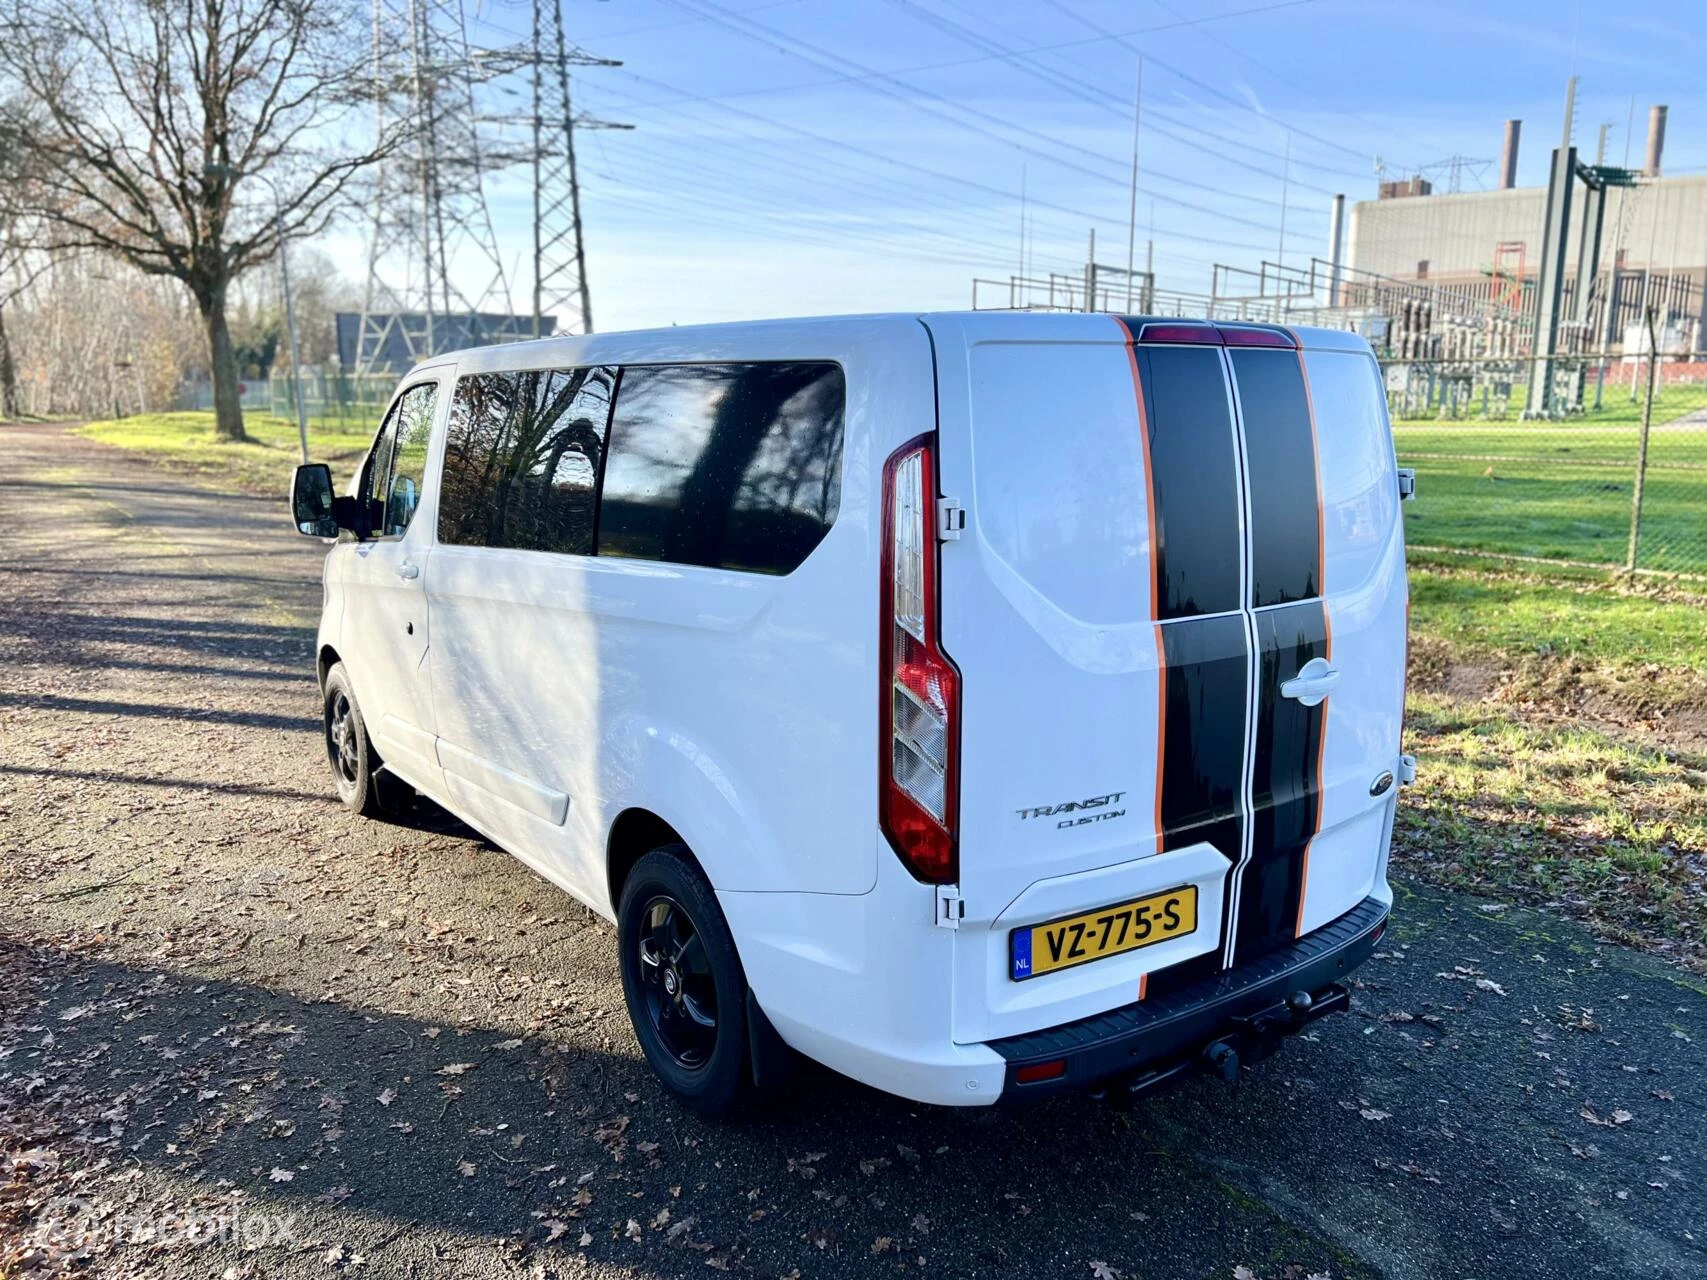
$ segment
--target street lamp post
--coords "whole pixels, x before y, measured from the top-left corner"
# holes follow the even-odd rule
[[[293,302],[287,262],[287,248],[283,233],[282,214],[276,187],[269,180],[268,185],[274,195],[275,215],[275,231],[278,238],[280,275],[287,320],[287,328],[292,366],[293,387],[298,423],[301,461],[305,464],[309,461],[305,404]]]
[[[306,464],[309,460],[305,402],[303,392],[296,324],[288,267],[288,258],[282,219],[282,208],[276,184],[266,174],[252,172],[244,175],[266,183],[273,197],[275,230],[278,241],[279,268],[286,313],[288,338],[292,368],[292,383],[298,423],[301,461]],[[239,172],[227,166],[211,164],[204,167],[204,173],[210,176],[236,176]]]

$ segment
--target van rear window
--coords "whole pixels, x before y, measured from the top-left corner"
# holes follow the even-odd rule
[[[439,510],[439,536],[443,543],[589,554],[594,550],[597,483],[616,375],[614,367],[563,370],[535,370],[473,375],[458,380],[449,417]]]
[[[624,366],[612,422],[599,519],[598,554],[778,574],[792,572],[818,544],[835,520],[839,503],[846,393],[843,372],[836,364],[816,362]]]

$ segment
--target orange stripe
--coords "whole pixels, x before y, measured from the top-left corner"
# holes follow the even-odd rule
[[[1302,937],[1304,932],[1303,923],[1307,896],[1310,853],[1315,837],[1320,834],[1326,797],[1325,776],[1325,751],[1329,713],[1329,701],[1325,699],[1321,706],[1322,710],[1316,775],[1318,788],[1316,824],[1311,840],[1305,846],[1301,871],[1299,904],[1294,937]],[[1324,656],[1331,664],[1333,647],[1331,615],[1325,597],[1322,602],[1325,635]]]
[[[1146,998],[1147,989],[1148,973],[1140,976],[1138,991],[1138,1000],[1141,1002]]]
[[[1136,351],[1136,336],[1124,322],[1117,320],[1124,338],[1135,397],[1147,491],[1147,516],[1149,544],[1150,610],[1154,625],[1157,668],[1158,716],[1154,818],[1157,852],[1161,851],[1163,840],[1163,767],[1166,739],[1166,668],[1162,632],[1159,620],[1159,591],[1158,542],[1156,521],[1157,497],[1151,454],[1147,418]]]
[[[1310,423],[1315,457],[1318,528],[1318,571],[1317,592],[1325,601],[1327,594],[1325,580],[1325,521],[1324,500],[1321,467],[1321,450],[1314,408],[1302,346],[1297,348],[1297,356],[1306,397],[1307,411]],[[1298,341],[1297,335],[1293,333],[1294,340]]]
[[[1332,664],[1332,625],[1325,580],[1325,503],[1321,471],[1321,453],[1314,409],[1301,342],[1298,357],[1305,392],[1315,454],[1317,479],[1318,551],[1318,593],[1321,600],[1325,636],[1324,658]],[[1298,911],[1295,923],[1295,937],[1302,937],[1307,897],[1310,854],[1316,836],[1320,834],[1326,794],[1324,768],[1329,709],[1329,701],[1323,700],[1316,775],[1318,789],[1316,825],[1310,841],[1306,843],[1302,860]]]
[[[1156,764],[1156,791],[1154,809],[1154,816],[1157,846],[1156,852],[1162,852],[1163,836],[1163,776],[1166,742],[1166,720],[1167,672],[1161,624],[1157,622],[1154,626],[1157,661],[1157,674],[1158,718]]]
[[[1156,521],[1156,488],[1154,481],[1147,419],[1136,352],[1135,336],[1123,322],[1117,321],[1126,339],[1126,349],[1135,395],[1148,496],[1147,513],[1150,553],[1149,573],[1150,579],[1150,604],[1152,619],[1159,619],[1159,588],[1158,547]]]

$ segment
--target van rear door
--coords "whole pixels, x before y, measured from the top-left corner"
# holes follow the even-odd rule
[[[1367,349],[1301,354],[1289,332],[1078,315],[930,317],[938,358],[941,493],[968,511],[964,536],[942,546],[942,644],[961,672],[960,886],[965,909],[956,943],[956,1040],[978,1041],[1086,1017],[1250,959],[1355,906],[1378,882],[1390,795],[1370,796],[1371,779],[1396,767],[1402,678],[1403,584],[1392,457]],[[1343,419],[1329,443],[1352,463],[1324,473],[1311,404],[1318,390]],[[1152,929],[1135,903],[1191,915],[1192,928]],[[1091,960],[1088,936],[1143,944]]]

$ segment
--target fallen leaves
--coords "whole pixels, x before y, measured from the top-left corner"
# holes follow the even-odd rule
[[[827,1153],[821,1152],[809,1152],[800,1157],[789,1157],[787,1161],[787,1171],[804,1179],[809,1180],[817,1176],[818,1169],[814,1167],[818,1162],[824,1159]]]
[[[596,1128],[594,1134],[594,1140],[609,1151],[618,1145],[625,1142],[625,1134],[630,1123],[630,1116],[623,1114],[605,1122]]]
[[[1627,1123],[1634,1119],[1634,1114],[1624,1108],[1619,1108],[1612,1111],[1609,1117],[1602,1118],[1590,1107],[1586,1105],[1579,1109],[1578,1115],[1592,1124],[1603,1127],[1617,1127]]]
[[[270,1171],[268,1177],[270,1181],[277,1183],[291,1182],[295,1176],[294,1171],[275,1166]]]
[[[1469,982],[1477,989],[1506,997],[1507,993],[1501,984],[1482,975],[1480,970],[1464,965],[1455,965],[1451,972],[1440,972],[1436,974],[1437,978],[1448,980]]]
[[[1120,1270],[1105,1262],[1092,1260],[1089,1265],[1094,1280],[1124,1280],[1124,1275]]]
[[[436,1074],[443,1076],[459,1076],[474,1068],[475,1064],[471,1062],[461,1062],[448,1064],[439,1068]]]
[[[456,1168],[459,1175],[465,1178],[472,1177],[477,1173],[477,1167],[473,1162],[463,1159],[457,1162]]]
[[[388,1107],[395,1099],[397,1095],[395,1090],[390,1088],[386,1088],[377,1096],[377,1100],[381,1106]]]

